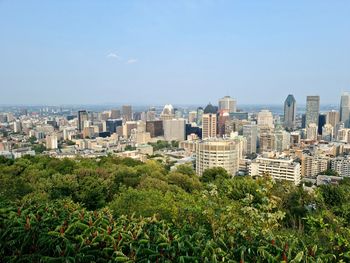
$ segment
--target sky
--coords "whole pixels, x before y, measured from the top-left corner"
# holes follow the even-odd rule
[[[282,104],[289,93],[294,95],[298,103],[305,104],[307,95],[320,95],[322,104],[339,103],[341,92],[350,90],[350,0],[325,1],[321,0],[265,1],[204,0],[200,1],[148,0],[141,1],[125,0],[61,0],[57,1],[27,0],[0,0],[0,104],[44,104],[48,105],[81,104],[127,103],[144,105],[179,104],[198,104],[217,103],[218,98],[229,95],[237,99],[238,104]]]

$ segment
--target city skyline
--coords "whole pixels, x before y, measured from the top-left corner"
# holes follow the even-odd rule
[[[0,104],[101,104],[110,103],[145,104],[205,104],[220,96],[230,95],[241,104],[282,104],[286,94],[294,94],[296,101],[301,103],[307,95],[319,95],[323,104],[339,104],[339,94],[350,89],[349,63],[350,57],[348,50],[350,39],[348,32],[350,3],[341,1],[336,2],[316,1],[297,1],[282,3],[271,1],[232,2],[228,1],[136,1],[118,2],[96,1],[63,1],[50,3],[39,1],[0,1],[0,29],[2,33],[0,44],[0,85],[2,93]]]

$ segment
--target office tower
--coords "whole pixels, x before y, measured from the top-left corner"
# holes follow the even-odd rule
[[[19,133],[22,132],[22,125],[21,121],[17,120],[13,122],[13,130],[15,133]]]
[[[292,130],[295,129],[296,111],[296,101],[293,95],[289,94],[286,99],[284,105],[284,127],[288,129],[288,130]]]
[[[106,131],[112,133],[110,134],[115,133],[116,133],[118,127],[122,127],[122,125],[123,121],[120,119],[110,119],[106,121]]]
[[[175,118],[175,112],[173,106],[170,104],[166,104],[163,109],[162,113],[160,115],[160,119],[163,120],[170,120],[174,118]]]
[[[327,115],[325,114],[319,114],[318,125],[318,134],[322,134],[322,129],[323,127],[326,123],[326,119]]]
[[[56,149],[58,148],[57,135],[55,134],[50,134],[52,135],[47,135],[46,138],[46,148],[50,150],[52,149]]]
[[[217,133],[222,137],[222,136],[226,135],[226,123],[230,120],[230,116],[228,111],[226,110],[221,110],[220,112],[219,110],[218,122],[217,129],[218,129]]]
[[[322,139],[326,141],[332,141],[333,137],[334,137],[333,135],[334,129],[332,125],[330,124],[325,124],[322,128]]]
[[[89,117],[88,119],[88,112],[85,110],[81,110],[79,111],[78,112],[78,128],[79,132],[83,132],[81,131],[83,130],[85,121],[88,121]]]
[[[189,123],[193,123],[196,122],[197,118],[197,111],[190,111],[188,115],[188,121]]]
[[[121,111],[117,109],[112,109],[110,113],[110,117],[108,118],[113,119],[120,119],[121,117]]]
[[[215,167],[222,167],[227,171],[229,175],[234,176],[237,172],[239,167],[238,149],[237,145],[233,140],[215,139],[206,140],[197,142],[196,147],[196,171],[197,175],[202,176],[203,172],[207,169]]]
[[[259,140],[259,150],[261,153],[266,152],[270,152],[275,150],[275,138],[276,140],[274,133],[265,131],[267,132],[260,133]]]
[[[273,120],[273,116],[271,112],[268,110],[261,110],[258,114],[258,120],[257,122],[259,127],[265,127],[274,128]]]
[[[318,132],[318,126],[314,123],[310,123],[306,129],[306,133],[307,137],[305,137],[309,140],[317,140]]]
[[[134,112],[133,115],[133,120],[136,121],[142,120],[144,113],[145,112]]]
[[[219,111],[224,110],[230,113],[236,112],[236,100],[230,97],[231,96],[226,96],[220,99],[219,100]]]
[[[318,96],[307,96],[306,108],[305,121],[305,125],[306,129],[311,123],[317,124],[315,125],[318,126],[319,115],[320,107],[320,97]]]
[[[164,135],[163,126],[163,121],[161,120],[156,120],[152,121],[147,121],[146,124],[146,132],[149,132],[151,137],[152,138],[162,136]]]
[[[202,139],[211,138],[212,138],[216,137],[217,131],[217,110],[213,105],[209,104],[208,104],[204,110],[202,117]]]
[[[132,110],[132,106],[130,105],[123,105],[122,108],[122,117],[124,122],[127,121],[131,121],[133,116],[131,115],[133,115]]]
[[[263,176],[267,174],[276,180],[281,180],[290,181],[297,185],[300,183],[301,177],[300,178],[301,169],[300,164],[291,160],[280,159],[262,158],[260,157],[255,160],[251,162],[248,169],[250,176]]]
[[[279,152],[282,152],[289,149],[290,147],[290,142],[291,138],[290,133],[284,130],[280,129],[280,130],[275,131],[275,150]]]
[[[153,107],[152,107],[147,111],[146,116],[146,121],[152,121],[156,120],[156,109]]]
[[[247,125],[243,125],[243,136],[246,138],[247,142],[247,153],[249,154],[256,153],[257,151],[257,144],[258,130],[257,125],[253,124],[249,124]]]
[[[345,92],[341,95],[340,110],[340,121],[343,122],[344,122],[345,127],[348,128],[350,127],[349,118],[350,120],[350,93],[346,92]]]
[[[133,129],[137,129],[137,122],[135,121],[128,121],[124,123],[122,127],[123,127],[123,137],[125,138],[129,138]]]
[[[186,123],[185,119],[183,119],[179,118],[181,119],[164,120],[163,123],[164,135],[164,139],[167,141],[173,141],[173,140],[177,141],[181,141],[185,140],[185,123]]]
[[[301,126],[304,130],[306,127],[306,114],[304,114],[306,113],[302,114],[301,122]]]
[[[340,115],[338,111],[333,110],[329,112],[327,112],[326,123],[332,125],[333,127],[333,136],[335,137],[337,131],[337,127],[340,120]]]
[[[83,132],[83,138],[93,138],[95,137],[95,133],[99,134],[98,133],[98,131],[96,132],[95,128],[91,126],[86,126],[88,127],[84,127]]]
[[[202,118],[204,111],[202,107],[198,107],[197,110],[197,125],[200,126],[202,125]]]

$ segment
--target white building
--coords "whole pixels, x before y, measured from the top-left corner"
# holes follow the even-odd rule
[[[164,139],[167,141],[173,141],[171,140],[181,141],[185,140],[185,123],[186,123],[185,119],[180,119],[182,118],[178,119],[166,120],[163,121]]]
[[[310,123],[306,129],[306,135],[308,140],[317,140],[318,130],[318,126],[314,123]]]
[[[350,160],[349,158],[339,157],[338,158],[332,159],[331,162],[331,169],[339,173],[340,176],[349,177],[350,175]]]
[[[265,127],[274,128],[273,120],[273,116],[271,112],[268,110],[261,110],[258,114],[258,126],[261,127]]]
[[[211,139],[207,140],[204,140],[196,143],[196,155],[195,153],[196,161],[196,172],[200,177],[206,169],[216,167],[221,167],[225,169],[231,176],[235,176],[239,168],[239,152],[238,145],[235,141],[231,140],[221,139]]]
[[[236,100],[232,98],[229,96],[225,96],[219,100],[219,111],[224,110],[229,112],[230,113],[236,112]]]
[[[260,158],[260,157],[250,163],[248,168],[250,176],[262,176],[267,175],[271,176],[274,180],[283,180],[290,181],[297,185],[300,183],[301,177],[301,168],[299,163],[293,162],[293,160],[276,159],[266,158]]]
[[[52,135],[47,135],[46,138],[46,148],[49,149],[56,149],[58,148],[58,144],[57,135],[55,134],[50,134]]]

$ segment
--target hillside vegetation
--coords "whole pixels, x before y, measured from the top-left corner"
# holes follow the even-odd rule
[[[223,169],[217,168],[206,171],[200,180],[191,167],[183,165],[172,171],[167,170],[167,166],[155,161],[142,162],[110,156],[98,159],[58,159],[42,156],[10,160],[0,157],[0,262],[350,262],[350,180],[343,180],[339,186],[321,186],[311,194],[299,187],[283,182],[274,182],[268,177],[255,180],[249,177],[236,177],[231,179]]]

